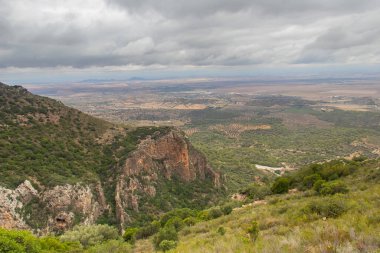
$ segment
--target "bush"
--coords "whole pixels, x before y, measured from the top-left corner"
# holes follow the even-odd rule
[[[194,217],[196,216],[196,212],[188,208],[183,208],[181,209],[175,209],[163,215],[160,220],[161,226],[164,226],[168,221],[169,220],[174,217],[178,217],[183,220],[184,219],[188,217]]]
[[[159,245],[159,247],[158,248],[164,252],[169,251],[167,250],[173,249],[175,248],[177,244],[176,241],[168,240],[163,240]]]
[[[320,180],[322,179],[320,175],[318,174],[313,174],[308,176],[307,176],[303,178],[303,180],[302,184],[304,188],[309,189],[313,187],[316,181]]]
[[[315,183],[314,181],[313,188],[316,192],[319,192],[322,187],[322,186],[326,181],[322,179],[319,180],[318,179]]]
[[[6,237],[2,236],[0,236],[0,252],[13,253],[21,253],[26,252],[25,249],[22,244],[21,244],[16,241]]]
[[[172,241],[178,241],[178,235],[176,229],[172,226],[165,226],[165,227],[160,229],[158,233],[154,236],[153,241],[153,242],[155,249],[160,249],[159,247],[161,242],[165,240]]]
[[[215,219],[223,215],[223,213],[219,207],[217,207],[209,209],[208,216],[207,218],[210,219]]]
[[[346,193],[348,192],[348,188],[347,187],[343,182],[339,181],[334,181],[332,182],[326,182],[322,184],[318,192],[322,195],[332,195],[338,193]]]
[[[195,218],[193,217],[189,217],[185,219],[182,221],[186,224],[184,225],[191,226],[196,225],[194,224],[198,222],[199,221]]]
[[[9,252],[20,253],[24,252],[31,253],[37,253],[41,251],[41,245],[38,239],[31,234],[30,232],[26,231],[5,230],[0,228],[0,252]]]
[[[233,209],[231,205],[224,205],[226,206],[222,206],[221,211],[222,211],[224,215],[229,215],[232,211]]]
[[[208,218],[209,216],[209,210],[203,210],[199,212],[197,216],[198,219],[204,221],[210,219]]]
[[[140,228],[136,233],[136,239],[143,239],[148,237],[151,236],[159,231],[160,227],[160,222],[156,221],[154,221],[150,224]]]
[[[259,227],[257,222],[255,221],[253,221],[251,225],[248,229],[247,231],[252,241],[256,241],[257,238],[259,234]]]
[[[238,191],[242,194],[246,195],[248,198],[256,200],[264,199],[264,197],[271,194],[271,191],[267,185],[260,185],[256,183],[250,185],[245,189]]]
[[[66,232],[60,237],[61,241],[66,242],[73,242],[77,241],[81,243],[85,247],[92,246],[104,242],[108,240],[117,239],[119,238],[117,229],[108,225],[92,225],[88,226],[76,226],[71,230]]]
[[[136,233],[140,230],[137,228],[127,228],[124,233],[123,236],[124,241],[128,242],[129,243],[134,244],[136,239]]]
[[[220,235],[224,235],[225,234],[225,230],[224,227],[219,227],[217,231]]]
[[[279,177],[278,179],[277,177],[271,188],[272,193],[277,194],[287,193],[289,189],[290,185],[290,180],[287,178],[283,177]]]
[[[313,201],[308,203],[302,211],[307,214],[316,214],[322,217],[329,217],[334,218],[339,216],[348,210],[348,208],[346,204],[343,200],[333,198],[335,199],[321,199]]]
[[[63,243],[60,241],[55,237],[42,237],[41,239],[40,237],[41,248],[49,252],[59,251],[60,252],[65,252],[69,250],[71,248],[75,248],[77,249],[81,247],[82,246],[78,243]]]
[[[0,228],[0,252],[15,253],[28,253],[51,252],[66,252],[72,249],[79,249],[82,247],[79,245],[70,244],[60,242],[60,241],[53,237],[46,237],[38,238],[34,236],[28,231],[24,231],[8,230]]]
[[[174,217],[170,219],[166,222],[165,226],[172,226],[177,230],[175,231],[180,231],[185,225],[185,224],[182,219],[181,219],[178,217]]]

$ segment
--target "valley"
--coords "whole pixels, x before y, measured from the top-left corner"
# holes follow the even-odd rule
[[[377,157],[380,151],[380,143],[378,139],[380,128],[380,86],[378,77],[358,78],[292,78],[275,79],[271,78],[218,78],[158,80],[116,81],[105,83],[76,83],[68,84],[63,87],[57,86],[30,85],[26,87],[37,93],[52,97],[89,114],[112,122],[134,126],[174,126],[185,132],[191,142],[206,155],[212,166],[226,174],[229,192],[233,193],[259,176],[265,180],[272,178],[273,174],[256,168],[253,164],[259,164],[264,166],[298,168],[310,163],[358,155]]]

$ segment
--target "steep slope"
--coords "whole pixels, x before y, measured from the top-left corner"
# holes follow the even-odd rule
[[[0,226],[11,228],[24,228],[37,230],[41,233],[62,231],[78,223],[109,223],[119,225],[122,230],[126,224],[139,223],[151,220],[155,215],[175,207],[190,207],[201,208],[217,200],[217,196],[221,194],[220,174],[211,168],[202,154],[195,150],[182,133],[174,128],[156,128],[152,127],[131,129],[97,119],[65,106],[60,102],[47,98],[34,95],[19,86],[9,86],[0,83],[0,212]]]

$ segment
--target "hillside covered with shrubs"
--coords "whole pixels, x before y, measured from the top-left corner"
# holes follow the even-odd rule
[[[377,252],[380,248],[380,160],[368,160],[364,158],[357,158],[353,160],[337,160],[307,166],[298,171],[279,177],[269,186],[254,184],[240,192],[246,195],[245,201],[227,201],[211,208],[200,211],[186,208],[173,210],[162,215],[156,220],[137,227],[127,227],[121,237],[114,228],[106,225],[78,226],[59,237],[47,237],[37,238],[26,232],[0,230],[0,248],[23,250],[14,252],[77,252],[244,252]]]

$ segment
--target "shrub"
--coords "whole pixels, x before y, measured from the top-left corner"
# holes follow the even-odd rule
[[[346,204],[343,200],[334,198],[335,199],[321,199],[309,202],[302,211],[307,214],[316,214],[322,217],[329,217],[334,218],[339,216],[348,210],[348,206]]]
[[[320,175],[318,174],[313,174],[308,176],[307,176],[303,178],[303,180],[302,184],[304,188],[309,189],[313,187],[316,181],[320,180],[322,179]]]
[[[21,253],[26,252],[24,247],[20,244],[14,240],[11,239],[3,236],[0,236],[0,252],[15,253]]]
[[[208,218],[209,216],[209,210],[203,210],[199,212],[197,216],[197,218],[200,220],[204,220],[202,221],[207,220],[210,218]]]
[[[56,251],[63,252],[67,251],[71,248],[75,248],[77,249],[81,247],[82,246],[78,243],[63,243],[60,241],[55,237],[42,237],[41,239],[40,237],[40,241],[42,249],[48,251],[48,252],[52,252]]]
[[[183,220],[184,219],[188,217],[194,217],[196,216],[196,212],[188,208],[182,208],[180,209],[175,209],[163,215],[160,220],[161,226],[164,226],[167,222],[169,220],[174,217],[178,217]]]
[[[225,230],[224,227],[219,227],[217,231],[220,235],[224,235],[225,234]]]
[[[38,238],[34,236],[28,231],[24,231],[8,230],[0,228],[0,252],[15,253],[28,253],[51,252],[66,252],[72,249],[79,249],[82,247],[79,245],[70,245],[66,243],[63,243],[53,237],[46,237]]]
[[[290,185],[290,180],[288,178],[282,177],[278,177],[274,182],[271,188],[272,193],[277,194],[287,193],[289,189]]]
[[[223,215],[223,213],[219,207],[217,207],[209,209],[208,216],[207,218],[210,219],[215,219]]]
[[[322,195],[332,195],[338,193],[346,193],[348,192],[348,188],[347,187],[343,182],[339,181],[334,181],[332,182],[327,182],[322,184],[318,192]]]
[[[231,205],[226,205],[221,207],[221,211],[222,211],[224,215],[227,215],[231,213],[233,209]]]
[[[255,221],[253,221],[251,225],[248,229],[247,231],[252,241],[256,241],[257,238],[259,234],[259,227],[257,222]]]
[[[152,223],[140,228],[136,233],[136,235],[135,233],[136,239],[141,239],[146,238],[158,232],[160,227],[160,222],[156,221],[153,221]]]
[[[163,240],[159,245],[159,247],[158,248],[164,252],[169,251],[167,250],[173,249],[175,248],[177,244],[176,241],[168,240]]]
[[[123,236],[124,241],[128,242],[132,244],[134,244],[136,239],[136,233],[140,230],[137,228],[127,228],[124,233]]]
[[[196,224],[198,220],[196,218],[192,217],[189,217],[185,219],[182,221],[186,224],[184,225],[191,226],[195,225],[195,222]]]
[[[245,189],[238,191],[242,194],[246,195],[248,198],[257,200],[262,199],[266,196],[269,195],[270,195],[271,191],[267,185],[260,185],[256,183],[250,185]]]
[[[113,239],[117,239],[119,238],[117,229],[108,225],[92,225],[88,226],[76,226],[71,230],[66,232],[60,237],[61,241],[66,242],[73,242],[78,241],[85,247],[91,246]]]
[[[165,227],[160,229],[158,233],[154,236],[153,241],[153,242],[155,249],[159,249],[160,243],[165,240],[172,241],[177,241],[178,239],[178,235],[176,229],[172,226],[165,226]]]
[[[37,253],[41,251],[41,247],[40,243],[37,238],[33,236],[30,232],[26,231],[6,230],[0,228],[0,252],[9,252],[20,253],[24,252],[31,253]]]
[[[322,187],[322,186],[326,181],[322,179],[319,180],[318,179],[315,183],[314,181],[313,188],[316,192],[319,192]]]
[[[185,224],[182,219],[181,219],[178,217],[174,217],[170,219],[166,222],[165,226],[172,226],[177,230],[175,231],[180,231],[185,225]]]

